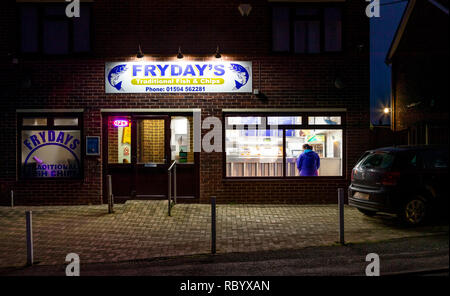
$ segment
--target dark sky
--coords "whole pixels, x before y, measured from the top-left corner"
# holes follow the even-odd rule
[[[407,0],[396,4],[397,0],[381,0],[380,14],[379,18],[373,17],[370,21],[370,50],[371,54],[370,65],[371,68],[370,73],[371,77],[370,80],[371,122],[378,125],[380,118],[383,124],[390,124],[389,116],[383,116],[383,107],[390,107],[390,96],[391,82],[390,69],[384,62],[388,50],[402,16],[404,10],[407,4]]]

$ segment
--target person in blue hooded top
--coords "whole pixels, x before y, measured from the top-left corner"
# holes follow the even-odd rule
[[[297,162],[297,167],[301,176],[318,176],[318,170],[320,166],[320,158],[318,154],[312,150],[312,146],[308,144],[304,144],[303,146],[304,152],[298,157]]]

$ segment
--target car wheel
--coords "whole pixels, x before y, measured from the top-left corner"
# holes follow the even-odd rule
[[[425,200],[419,196],[416,196],[405,203],[402,207],[400,215],[403,221],[410,225],[414,226],[422,224],[425,220],[427,216],[428,212],[427,205]]]
[[[365,215],[370,217],[374,216],[377,212],[376,211],[372,211],[358,208],[359,211]]]

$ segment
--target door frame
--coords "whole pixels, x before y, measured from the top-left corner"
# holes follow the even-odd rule
[[[194,116],[194,112],[200,112],[199,109],[185,110],[179,111],[175,109],[171,110],[156,110],[146,111],[121,109],[116,111],[112,109],[104,109],[105,111],[101,110],[102,138],[102,161],[102,193],[103,197],[102,199],[103,203],[107,203],[107,179],[106,177],[110,168],[122,168],[132,170],[132,164],[108,164],[108,121],[109,117],[116,117],[127,116],[132,117],[161,116],[167,116],[169,128],[170,131],[171,117],[174,116]],[[198,202],[200,197],[200,152],[194,152],[194,164],[176,164],[179,166],[192,167],[194,172],[195,182],[194,196],[193,196],[185,201]],[[171,162],[170,143],[170,137],[169,140],[169,162]],[[127,199],[132,199],[131,192]],[[178,197],[179,201],[185,200],[178,196]],[[194,134],[197,131],[193,130]],[[195,136],[191,139],[194,140]]]

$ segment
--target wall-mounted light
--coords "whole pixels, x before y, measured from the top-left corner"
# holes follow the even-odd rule
[[[388,114],[390,112],[390,108],[386,107],[385,107],[383,111],[385,113],[383,114]]]
[[[181,47],[179,47],[178,50],[177,58],[179,59],[183,59],[184,56],[183,55],[181,51]]]
[[[219,51],[219,47],[218,45],[215,53],[215,58],[219,59],[220,57],[221,59],[220,49]]]
[[[343,89],[345,86],[345,84],[340,76],[336,76],[333,82],[334,86],[338,89]]]
[[[139,58],[139,59],[144,57],[144,55],[141,49],[141,45],[139,43],[139,47],[136,57]]]
[[[248,16],[252,8],[250,4],[240,4],[238,7],[238,9],[240,12],[242,16]]]

